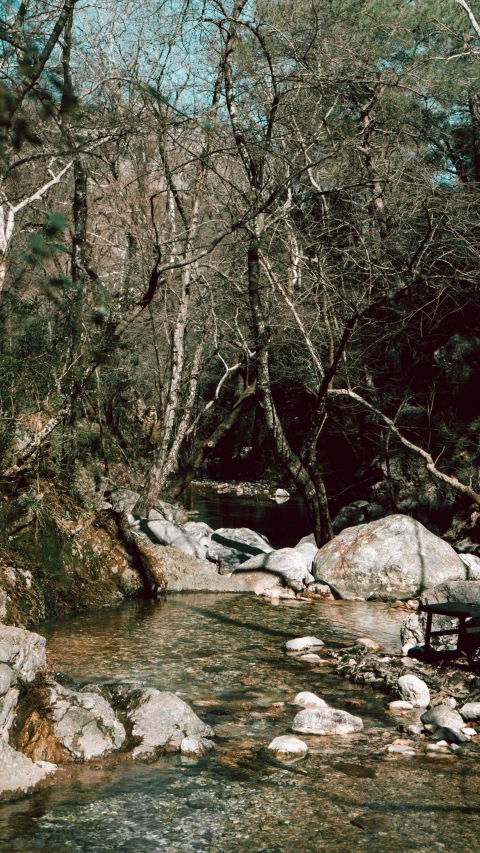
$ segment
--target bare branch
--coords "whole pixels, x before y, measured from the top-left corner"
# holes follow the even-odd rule
[[[424,459],[427,470],[437,479],[445,483],[458,492],[467,496],[480,505],[480,494],[476,493],[471,487],[460,482],[455,476],[451,476],[439,471],[430,453],[429,453],[419,446],[414,444],[402,435],[393,421],[382,412],[354,391],[346,389],[329,389],[326,394],[327,398],[347,397],[359,403],[370,411],[380,420],[384,422],[403,445]]]

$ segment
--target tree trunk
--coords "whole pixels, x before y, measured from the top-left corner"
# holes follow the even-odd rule
[[[196,473],[205,460],[212,452],[218,444],[233,427],[245,409],[247,403],[255,393],[255,384],[245,388],[229,413],[217,426],[213,432],[205,440],[196,443],[190,461],[183,471],[181,476],[169,491],[171,497],[176,498],[188,489]]]
[[[258,232],[251,236],[248,253],[248,277],[250,302],[255,343],[257,354],[257,373],[259,397],[268,431],[279,459],[295,484],[305,504],[311,520],[316,541],[319,547],[329,541],[333,536],[326,492],[320,472],[316,469],[311,471],[292,449],[285,435],[272,397],[269,364],[268,337],[260,289],[260,241]]]

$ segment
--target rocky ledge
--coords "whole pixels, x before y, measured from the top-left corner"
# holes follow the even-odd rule
[[[132,759],[155,758],[161,751],[180,751],[187,755],[200,755],[213,747],[214,730],[203,722],[185,702],[173,693],[151,689],[133,689],[117,685],[111,686],[86,685],[80,691],[59,683],[49,674],[46,666],[45,639],[37,634],[23,629],[0,625],[0,800],[12,800],[26,795],[47,781],[57,770],[60,763],[97,759],[113,752],[128,753]]]

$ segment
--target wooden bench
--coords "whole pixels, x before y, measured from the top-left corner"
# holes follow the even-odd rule
[[[424,646],[416,646],[408,651],[408,656],[429,663],[434,663],[442,661],[455,660],[463,654],[467,656],[470,668],[474,671],[480,672],[480,603],[444,602],[445,603],[424,604],[419,606],[419,613],[423,612],[427,614]],[[459,619],[457,627],[449,630],[432,630],[432,620],[434,615],[441,615]],[[457,644],[455,649],[435,650],[431,645],[431,638],[449,635],[457,635]]]

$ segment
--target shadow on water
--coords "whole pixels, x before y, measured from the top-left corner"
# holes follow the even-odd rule
[[[276,629],[243,620],[233,618],[222,613],[209,609],[192,605],[181,604],[177,601],[175,606],[186,610],[197,613],[205,617],[219,622],[228,625],[261,633],[272,636],[279,636],[283,638],[291,639],[297,636],[297,634]]]

